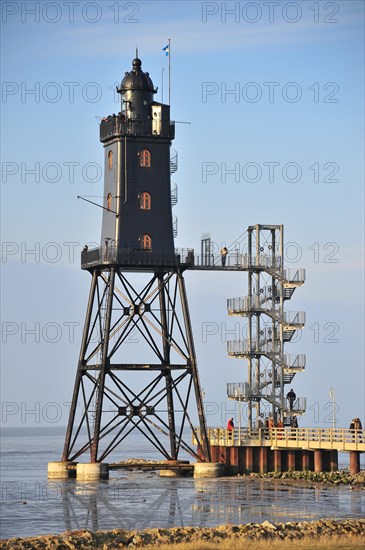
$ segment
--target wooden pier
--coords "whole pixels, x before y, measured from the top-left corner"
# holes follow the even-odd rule
[[[208,438],[210,443],[212,462],[219,462],[231,467],[239,473],[256,472],[264,473],[271,471],[311,470],[317,472],[338,470],[338,452],[349,452],[349,471],[353,475],[360,471],[360,453],[365,451],[365,430],[306,428],[286,428],[256,429],[236,428],[232,431],[222,428],[208,428]],[[193,434],[193,443],[197,445],[197,440]],[[197,433],[199,438],[199,429]]]

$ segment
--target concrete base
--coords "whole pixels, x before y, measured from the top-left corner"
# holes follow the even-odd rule
[[[296,451],[294,450],[288,450],[287,453],[287,470],[290,471],[295,471],[296,467]]]
[[[220,477],[225,475],[226,468],[225,464],[220,463],[216,463],[208,462],[210,463],[200,463],[194,463],[194,478],[203,478]]]
[[[274,450],[273,453],[274,454],[273,459],[273,467],[275,472],[281,472],[282,470],[282,455],[281,450]]]
[[[92,481],[98,481],[102,480],[109,479],[109,465],[106,463],[77,463],[76,476],[77,481],[83,481],[87,482]]]
[[[188,476],[188,475],[192,473],[188,471],[190,470],[179,470],[178,467],[181,464],[188,464],[189,462],[190,461],[170,460],[169,461],[165,461],[165,464],[169,465],[176,468],[169,469],[165,469],[159,470],[159,473],[160,477],[170,477],[179,478]]]
[[[360,452],[356,451],[350,451],[350,473],[351,475],[355,475],[360,472]]]
[[[63,462],[48,462],[48,479],[65,479],[72,478],[76,477],[76,469],[75,467],[77,463],[68,461]],[[74,466],[74,468],[70,469],[69,466]]]
[[[314,453],[314,469],[315,473],[320,473],[325,470],[324,469],[323,451],[321,450],[315,450]]]
[[[310,458],[309,451],[305,450],[303,450],[302,453],[302,471],[309,471],[310,469]]]

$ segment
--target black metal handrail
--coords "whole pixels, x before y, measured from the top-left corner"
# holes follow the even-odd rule
[[[103,142],[124,135],[147,136],[152,136],[154,135],[171,139],[174,139],[175,135],[175,123],[168,121],[161,121],[158,133],[153,130],[152,125],[152,120],[145,120],[141,121],[136,119],[127,119],[121,112],[117,115],[114,114],[103,119],[100,124],[100,140]]]

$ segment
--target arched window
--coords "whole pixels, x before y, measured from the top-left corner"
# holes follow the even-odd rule
[[[147,210],[151,210],[151,195],[147,192],[142,192],[140,195],[140,209]]]
[[[113,152],[110,150],[108,153],[108,168],[111,169],[112,169],[113,163]]]
[[[139,155],[140,159],[140,166],[143,167],[147,168],[151,167],[151,154],[147,149],[143,149],[145,150],[140,151]]]
[[[107,198],[107,209],[110,210],[111,210],[112,202],[112,194],[110,193],[108,193]]]
[[[147,234],[143,234],[140,238],[141,245],[142,249],[146,250],[150,250],[151,248],[152,241],[150,236]]]

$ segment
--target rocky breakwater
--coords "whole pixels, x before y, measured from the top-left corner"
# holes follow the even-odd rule
[[[293,541],[293,540],[336,537],[352,537],[356,540],[365,535],[365,520],[338,520],[324,519],[319,521],[305,522],[273,523],[266,521],[260,524],[255,524],[219,526],[215,528],[181,527],[165,529],[155,529],[127,531],[120,529],[109,531],[77,531],[67,532],[60,535],[51,535],[20,539],[16,538],[0,541],[0,549],[22,550],[27,549],[43,550],[56,549],[98,549],[107,550],[138,547],[142,548],[147,545],[162,546],[166,544],[183,544],[205,542],[210,542],[218,545],[222,542],[236,541],[235,542],[272,540]]]
[[[332,472],[323,472],[317,473],[310,471],[269,472],[264,474],[256,473],[251,473],[242,477],[269,479],[288,480],[292,480],[316,482],[327,484],[340,485],[341,484],[365,489],[365,471],[362,471],[352,476],[348,471],[342,470]]]

